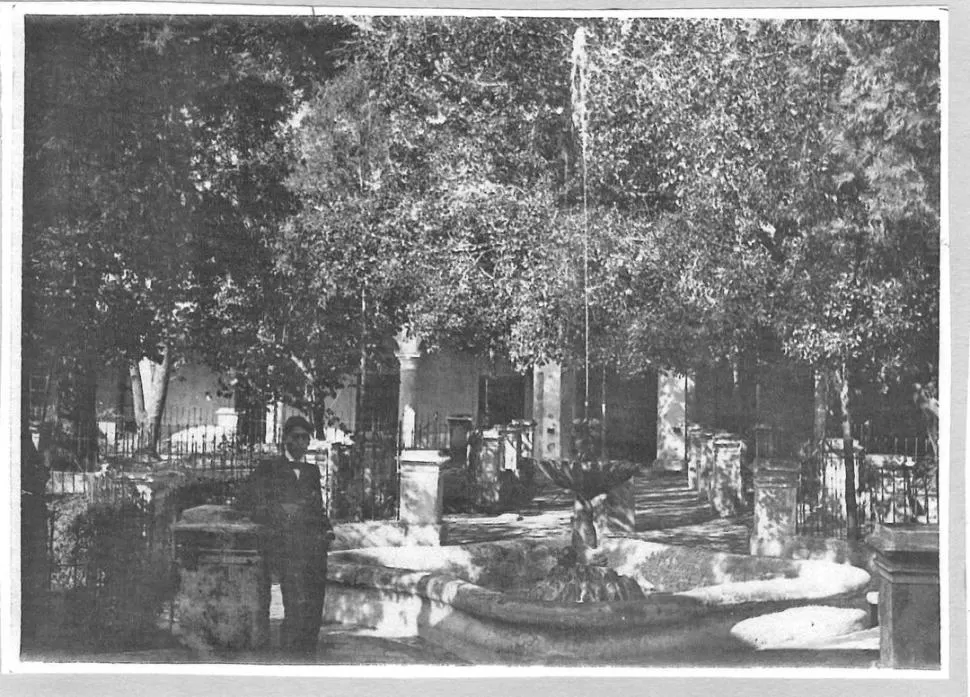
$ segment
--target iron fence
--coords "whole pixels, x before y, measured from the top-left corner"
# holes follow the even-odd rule
[[[36,581],[47,589],[67,590],[90,586],[89,581],[99,575],[81,549],[87,543],[77,539],[78,524],[91,510],[117,511],[118,520],[113,523],[129,541],[156,550],[170,549],[169,529],[184,508],[208,503],[233,504],[237,491],[260,462],[277,456],[277,445],[248,442],[230,430],[205,424],[171,423],[155,442],[158,447],[150,448],[151,435],[136,429],[117,430],[109,440],[102,428],[97,468],[90,472],[70,458],[59,458],[48,468],[42,506],[46,559]],[[323,505],[333,521],[397,518],[399,487],[396,429],[374,430],[348,437],[345,444],[333,444],[310,454],[320,468]]]
[[[416,418],[409,447],[427,450],[448,450],[451,440],[448,420],[440,417],[438,413],[434,414],[422,420]],[[405,431],[402,426],[402,433]]]
[[[398,432],[373,430],[355,434],[351,443],[335,444],[316,455],[321,471],[324,506],[332,521],[353,521],[395,519],[399,512],[400,489]]]
[[[800,534],[834,537],[864,537],[876,523],[939,524],[939,460],[929,439],[917,437],[877,436],[860,429],[857,433],[860,437],[852,441],[851,463],[855,483],[856,529],[849,530],[846,478],[847,469],[844,441],[840,438],[830,438],[800,452],[802,466],[797,497],[796,525]]]

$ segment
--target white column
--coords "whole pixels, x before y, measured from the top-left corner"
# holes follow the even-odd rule
[[[395,338],[399,349],[395,354],[400,364],[399,408],[398,417],[401,429],[401,442],[405,448],[413,447],[415,430],[417,391],[417,374],[420,355],[420,339],[406,329],[402,329]]]

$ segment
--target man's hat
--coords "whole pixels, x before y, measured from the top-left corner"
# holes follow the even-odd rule
[[[308,432],[311,436],[313,433],[313,428],[307,419],[299,415],[293,415],[286,420],[283,426],[282,433],[284,437],[292,430],[295,428],[301,428]]]

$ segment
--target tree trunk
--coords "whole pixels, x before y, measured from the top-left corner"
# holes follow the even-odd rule
[[[144,357],[136,363],[129,366],[135,417],[139,432],[140,451],[157,458],[161,429],[161,424],[167,397],[167,392],[171,370],[171,358],[169,348],[165,347],[162,354],[162,359],[160,363]]]
[[[854,445],[851,430],[852,424],[850,402],[850,382],[847,365],[843,360],[841,374],[840,402],[842,419],[843,456],[845,471],[845,488],[847,539],[854,539],[858,537],[859,526],[856,496],[855,465]]]
[[[813,447],[820,448],[826,439],[829,389],[828,372],[821,368],[817,368],[814,372],[814,413],[813,436]]]
[[[322,404],[315,400],[309,407],[309,415],[314,429],[313,438],[320,438],[324,436],[327,423],[327,408],[325,402]]]
[[[741,389],[741,381],[740,360],[738,356],[734,355],[731,359],[732,387],[731,404],[732,414],[729,427],[732,431],[738,431],[743,420],[743,407]]]
[[[598,543],[594,520],[594,508],[592,502],[576,493],[572,521],[572,547],[576,550],[579,559],[586,559],[589,550],[597,547]]]
[[[362,425],[362,420],[364,416],[366,382],[367,378],[366,326],[365,321],[367,308],[366,302],[365,288],[361,287],[361,312],[359,356],[359,374],[357,384],[357,390],[355,403],[354,422],[354,430],[357,431],[363,430]]]
[[[607,366],[604,362],[602,372],[601,395],[601,423],[599,431],[599,455],[604,460],[608,459],[607,436]]]

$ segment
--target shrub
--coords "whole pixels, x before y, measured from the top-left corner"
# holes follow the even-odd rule
[[[71,523],[67,536],[70,550],[69,562],[78,572],[67,595],[67,621],[76,630],[79,641],[95,649],[116,648],[140,648],[150,644],[157,634],[156,622],[165,604],[173,599],[175,590],[173,568],[167,551],[152,547],[152,518],[143,503],[130,501],[92,504]]]

